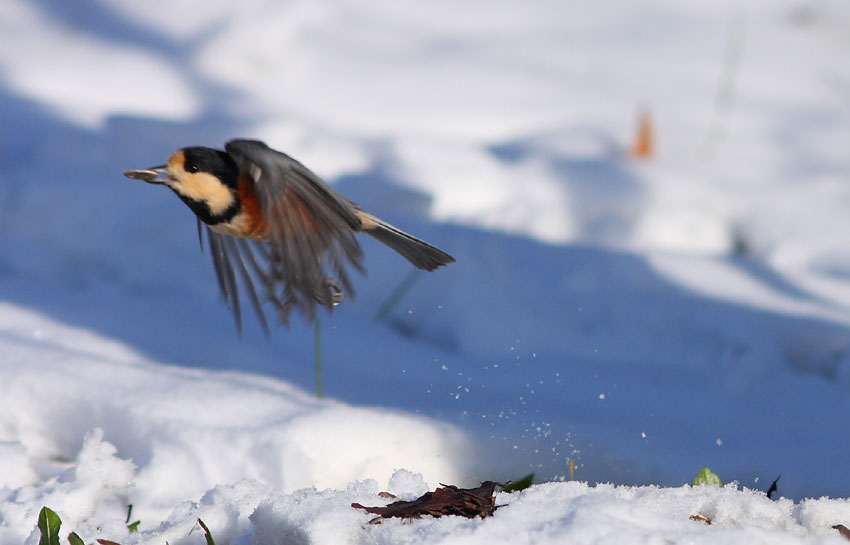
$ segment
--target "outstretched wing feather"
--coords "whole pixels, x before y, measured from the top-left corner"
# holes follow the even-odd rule
[[[233,315],[237,329],[240,334],[242,330],[241,307],[239,302],[238,287],[235,276],[234,268],[224,241],[224,237],[208,228],[209,246],[214,267],[219,283],[220,292]]]
[[[247,140],[233,140],[225,146],[226,151],[234,158],[244,174],[252,176],[260,206],[269,224],[269,243],[264,248],[267,261],[263,270],[252,254],[248,261],[254,274],[261,278],[266,289],[265,297],[277,307],[280,321],[287,324],[290,311],[297,308],[309,322],[315,318],[316,303],[331,308],[333,303],[327,283],[328,276],[335,275],[349,295],[353,295],[352,284],[347,272],[347,266],[363,272],[361,249],[354,235],[361,227],[356,207],[295,159],[271,149],[262,142]]]
[[[233,237],[224,237],[226,251],[231,255],[231,262],[235,262],[244,286],[247,292],[255,313],[266,337],[270,334],[268,323],[262,310],[261,303],[254,286],[253,280],[247,267],[243,256]]]
[[[241,335],[242,319],[237,279],[237,271],[243,287],[247,293],[257,319],[267,337],[271,332],[262,306],[263,300],[268,300],[272,287],[266,275],[247,241],[220,234],[207,227],[198,232],[203,244],[203,235],[205,231],[221,295],[234,318],[237,329]],[[263,297],[259,295],[255,282],[263,289]],[[261,248],[263,243],[254,243],[256,248]]]

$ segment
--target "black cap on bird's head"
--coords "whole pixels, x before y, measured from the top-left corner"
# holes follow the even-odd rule
[[[206,173],[211,174],[229,186],[236,187],[239,171],[237,164],[226,152],[202,146],[194,146],[180,149],[173,153],[166,164],[143,169],[125,171],[124,175],[129,178],[142,180],[149,183],[170,185],[169,183],[179,179],[182,174]]]
[[[172,189],[207,225],[229,220],[239,210],[239,204],[236,194],[238,188],[239,168],[233,158],[223,151],[205,147],[195,146],[179,149],[171,155],[165,165],[139,170],[125,171],[124,175],[133,179],[139,179],[148,183],[165,185]]]
[[[233,158],[224,151],[206,147],[195,146],[183,148],[175,152],[169,160],[166,166],[176,169],[181,168],[189,174],[198,173],[206,173],[211,174],[230,187],[236,188],[239,175],[239,168]]]

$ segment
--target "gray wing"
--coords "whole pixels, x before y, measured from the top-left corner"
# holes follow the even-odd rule
[[[233,315],[237,331],[242,334],[242,317],[238,276],[247,294],[258,321],[267,337],[270,335],[270,328],[263,307],[264,302],[271,304],[277,313],[280,324],[287,324],[292,308],[292,303],[288,298],[275,295],[279,292],[278,279],[271,273],[274,269],[269,244],[261,242],[219,234],[198,220],[198,235],[202,252],[204,248],[204,239],[206,235],[222,298]],[[343,299],[335,283],[331,282],[325,285],[331,292],[329,306],[333,306]],[[260,295],[258,288],[263,290]]]
[[[232,140],[224,148],[236,161],[244,174],[253,177],[260,207],[264,211],[270,227],[269,243],[228,240],[232,238],[208,230],[213,258],[222,291],[239,325],[238,294],[234,271],[239,273],[259,315],[263,313],[258,301],[262,302],[251,280],[258,280],[263,287],[262,298],[275,305],[280,323],[286,324],[293,309],[300,311],[308,321],[314,320],[317,303],[330,309],[340,300],[336,281],[340,282],[344,291],[353,296],[353,288],[346,268],[352,267],[363,273],[361,250],[354,233],[362,229],[356,206],[339,194],[299,162],[259,141]]]
[[[236,278],[238,273],[259,322],[266,336],[270,333],[268,323],[262,308],[263,299],[270,300],[267,294],[271,292],[271,285],[261,261],[257,259],[257,255],[263,256],[265,251],[261,243],[240,239],[217,233],[204,224],[198,219],[198,235],[202,251],[204,247],[204,232],[206,234],[212,260],[217,277],[221,294],[226,304],[233,314],[237,329],[241,335],[242,327],[242,318],[238,284]],[[257,292],[255,282],[264,288],[262,300]]]

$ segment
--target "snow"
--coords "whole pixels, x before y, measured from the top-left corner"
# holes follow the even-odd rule
[[[42,505],[56,510],[66,532],[123,543],[205,543],[197,518],[202,518],[220,545],[259,543],[843,543],[832,525],[850,523],[846,464],[850,410],[850,213],[848,7],[837,1],[664,2],[380,2],[373,0],[174,2],[5,0],[0,6],[0,544],[39,543],[35,523]],[[240,340],[219,297],[209,258],[198,251],[193,217],[172,194],[122,177],[121,171],[161,164],[172,150],[190,144],[217,146],[236,136],[257,137],[301,160],[366,209],[451,252],[459,262],[437,272],[411,276],[409,264],[372,240],[363,240],[369,276],[356,279],[357,294],[321,321],[324,399],[315,398],[313,327],[297,321],[266,340],[250,320]],[[471,487],[484,480],[518,479],[533,471],[538,484],[520,493],[499,493],[494,518],[445,518],[367,525],[370,515],[349,506],[386,504],[380,490],[411,500],[443,483]],[[628,155],[641,112],[650,114],[656,135],[655,155],[642,161]],[[729,483],[722,488],[685,486],[705,464]],[[402,282],[413,283],[384,318],[376,315]],[[125,521],[130,503],[140,531],[129,534]],[[781,475],[773,500],[763,493]],[[705,514],[713,526],[688,518]]]

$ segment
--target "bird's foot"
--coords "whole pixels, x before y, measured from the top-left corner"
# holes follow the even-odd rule
[[[317,290],[316,297],[317,301],[323,305],[331,307],[337,306],[344,300],[344,293],[334,278],[327,278],[324,283],[324,285]]]

